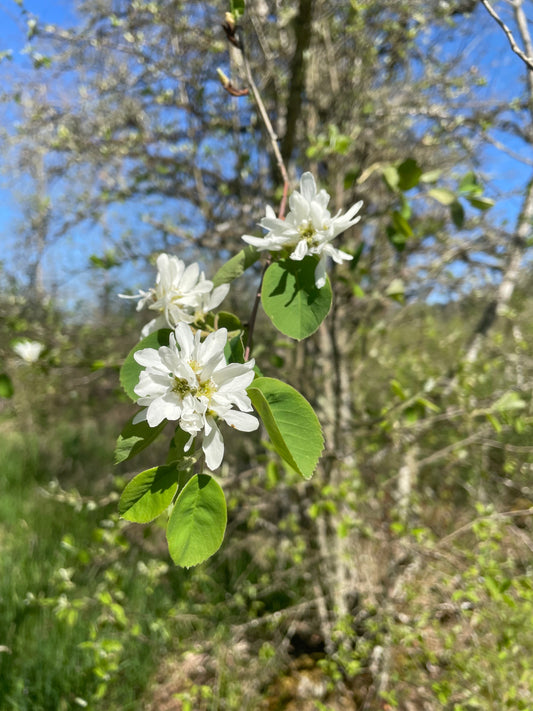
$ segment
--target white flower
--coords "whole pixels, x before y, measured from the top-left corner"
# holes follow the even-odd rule
[[[36,363],[45,347],[42,343],[36,341],[32,341],[28,339],[19,341],[13,345],[13,349],[18,356],[27,363]]]
[[[206,312],[215,308],[222,302],[229,290],[229,285],[225,284],[213,289],[213,282],[206,279],[198,264],[194,263],[186,267],[183,261],[174,256],[163,253],[157,257],[157,266],[158,270],[155,287],[147,291],[140,291],[139,294],[131,297],[119,295],[123,298],[138,298],[137,311],[147,306],[151,310],[160,312],[158,316],[145,325],[140,335],[144,337],[161,328],[168,327],[173,328],[180,322],[191,323],[202,318]]]
[[[269,205],[266,209],[266,216],[259,223],[268,233],[262,238],[246,235],[241,238],[261,251],[266,250],[270,251],[291,250],[290,258],[299,261],[308,255],[320,255],[320,260],[315,271],[315,283],[318,288],[322,288],[326,282],[325,272],[328,255],[337,263],[354,258],[350,255],[334,247],[330,244],[334,238],[359,221],[361,216],[355,216],[364,202],[360,201],[351,207],[346,214],[342,215],[340,210],[333,218],[327,208],[330,198],[329,194],[323,189],[318,192],[314,178],[309,171],[302,175],[300,182],[300,192],[295,190],[289,198],[290,210],[285,220],[276,218],[274,211]]]
[[[203,430],[204,435],[202,445],[208,469],[214,470],[221,464],[224,451],[223,439],[217,425],[218,419],[241,431],[254,431],[259,425],[257,418],[247,413],[253,410],[246,389],[254,378],[254,359],[243,364],[235,363],[227,364],[223,350],[227,342],[227,330],[223,328],[209,334],[202,343],[200,330],[194,334],[189,325],[180,322],[170,336],[169,345],[154,349],[141,349],[134,354],[135,360],[146,369],[141,371],[139,381],[134,390],[139,397],[138,404],[145,408],[134,419],[134,423],[146,420],[150,427],[156,427],[164,420],[177,421],[181,429],[191,435],[186,450],[190,447],[196,435]]]

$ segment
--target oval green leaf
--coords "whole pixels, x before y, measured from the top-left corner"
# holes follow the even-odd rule
[[[266,271],[263,282],[261,298],[264,310],[276,328],[284,334],[297,340],[302,340],[316,331],[329,312],[332,300],[332,294],[329,278],[323,288],[317,289],[314,276],[317,260],[313,257],[306,257],[303,261],[287,260],[272,263]]]
[[[135,361],[134,354],[139,350],[146,348],[158,349],[162,346],[167,346],[169,342],[170,329],[160,329],[143,339],[135,345],[126,358],[120,372],[120,381],[123,388],[127,395],[135,402],[138,398],[134,391],[135,386],[138,384],[140,373],[143,367]]]
[[[323,449],[324,442],[319,421],[312,407],[302,395],[289,385],[273,378],[262,377],[254,380],[247,390],[254,407],[260,416],[270,437],[274,449],[284,460],[304,478],[309,479],[313,474]]]
[[[402,191],[406,191],[418,185],[422,172],[422,171],[416,160],[412,158],[408,158],[399,165],[397,169],[399,178],[398,186]]]
[[[14,390],[11,378],[5,373],[0,373],[0,396],[7,399],[12,397],[14,393]]]
[[[161,432],[167,424],[166,420],[156,427],[151,428],[145,420],[136,424],[132,424],[133,416],[126,424],[118,438],[115,448],[114,457],[115,464],[118,464],[133,457],[143,450],[153,442]]]
[[[212,280],[215,287],[231,282],[240,276],[246,270],[258,260],[260,256],[260,252],[252,245],[248,245],[227,262],[217,271]]]
[[[223,541],[227,520],[227,514],[225,498],[221,487],[211,476],[204,474],[192,476],[180,493],[170,516],[166,532],[170,555],[177,566],[190,567],[203,562],[218,550]]]
[[[450,190],[446,188],[433,188],[428,191],[429,195],[443,205],[448,206],[452,204],[456,199],[455,193]]]
[[[150,468],[134,477],[126,486],[119,500],[119,514],[126,520],[138,523],[148,523],[164,512],[170,504],[177,489],[180,476],[180,472],[175,465]]]

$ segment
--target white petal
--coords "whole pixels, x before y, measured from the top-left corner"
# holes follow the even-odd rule
[[[185,270],[181,278],[180,283],[180,290],[185,293],[193,289],[198,281],[200,274],[200,269],[198,263],[191,263]]]
[[[152,333],[160,329],[168,326],[167,320],[165,318],[163,314],[145,324],[141,331],[141,339],[145,338]]]
[[[178,323],[174,331],[176,342],[180,350],[180,357],[185,360],[190,360],[191,358],[194,347],[194,342],[193,333],[190,327],[184,323]]]
[[[248,361],[246,364],[232,363],[212,374],[212,379],[217,385],[220,392],[244,390],[251,384],[255,376],[253,369],[253,364],[249,366],[252,361]]]
[[[309,252],[308,246],[306,240],[300,240],[295,249],[290,256],[291,259],[297,261],[301,261]]]
[[[335,248],[329,244],[325,246],[324,251],[327,254],[338,264],[340,264],[344,261],[349,261],[353,259],[353,256],[341,250]]]
[[[223,284],[215,288],[214,288],[207,302],[205,310],[209,311],[217,307],[224,300],[228,293],[230,289],[230,284]]]
[[[151,348],[146,348],[138,350],[134,354],[134,360],[139,364],[146,367],[156,368],[161,369],[162,367],[161,358],[158,350]]]
[[[144,421],[146,421],[146,415],[147,411],[145,407],[137,413],[132,420],[132,424],[134,425]]]
[[[181,409],[176,396],[170,393],[165,396],[157,398],[151,402],[148,407],[146,419],[150,427],[154,427],[160,424],[164,419],[171,420],[178,420],[181,414]]]
[[[323,254],[315,270],[315,286],[320,290],[326,283],[326,274],[327,258],[325,254]]]
[[[205,422],[204,435],[202,446],[204,452],[207,467],[211,470],[218,468],[221,464],[224,452],[224,445],[222,436],[213,418],[211,417],[207,417]]]
[[[308,219],[309,213],[310,203],[299,193],[296,191],[290,196],[289,202],[291,210],[294,214],[295,219],[297,224],[302,222]]]
[[[311,172],[306,172],[301,176],[300,183],[300,187],[301,193],[304,199],[308,202],[312,201],[316,195],[316,185],[314,177]]]
[[[262,237],[256,237],[248,235],[243,235],[242,238],[245,242],[254,246],[261,251],[268,250],[272,249],[270,241],[266,238]]]
[[[259,421],[255,416],[234,410],[230,410],[223,418],[228,425],[238,430],[246,432],[255,431],[259,426]]]

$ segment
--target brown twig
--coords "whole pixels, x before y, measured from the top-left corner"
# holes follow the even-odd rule
[[[254,302],[248,323],[248,334],[247,343],[244,354],[244,362],[248,361],[250,357],[253,344],[253,334],[259,305],[261,297],[263,279],[267,269],[271,262],[270,256],[265,263],[261,274],[259,286],[255,297]]]
[[[481,0],[482,5],[501,28],[505,34],[508,40],[512,50],[526,65],[530,71],[533,71],[533,57],[529,57],[521,50],[516,41],[511,30],[503,21],[489,3],[488,0]]]

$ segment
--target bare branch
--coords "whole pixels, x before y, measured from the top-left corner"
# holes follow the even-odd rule
[[[481,2],[491,16],[502,29],[508,40],[512,50],[526,65],[530,71],[533,71],[533,58],[526,55],[519,47],[510,29],[499,16],[487,0],[481,0]]]

